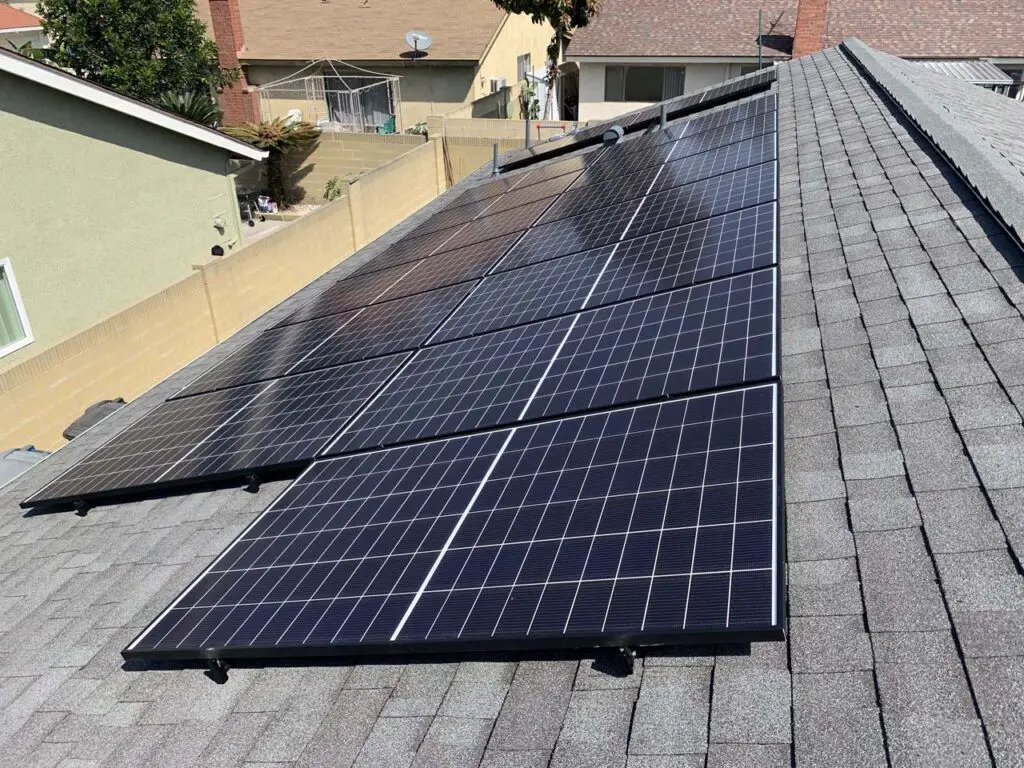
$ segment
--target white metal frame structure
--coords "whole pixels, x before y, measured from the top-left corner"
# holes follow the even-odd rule
[[[298,103],[305,105],[298,110],[297,118],[317,125],[324,131],[359,133],[373,133],[394,115],[396,132],[402,132],[400,81],[399,76],[370,71],[339,60],[322,59],[311,63],[289,76],[257,87],[262,117],[266,120],[296,115],[296,108],[287,105]]]

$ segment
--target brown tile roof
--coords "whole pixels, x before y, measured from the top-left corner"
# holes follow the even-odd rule
[[[246,46],[241,58],[245,60],[305,60],[333,58],[355,61],[397,60],[410,50],[403,40],[406,30],[422,30],[434,38],[428,60],[479,60],[503,18],[503,13],[489,0],[326,0],[239,0]],[[203,8],[199,16],[208,22],[209,10]]]
[[[591,25],[577,32],[568,50],[568,56],[757,56],[758,9],[762,10],[767,55],[788,54],[796,16],[797,0],[720,0],[714,3],[703,0],[603,0],[600,13]]]
[[[1024,29],[1022,25],[1020,0],[831,0],[826,29],[825,46],[834,45],[848,37],[858,37],[870,46],[904,57],[1024,57]]]
[[[0,2],[0,30],[9,30],[23,28],[37,28],[41,26],[41,19],[35,16],[12,7]]]

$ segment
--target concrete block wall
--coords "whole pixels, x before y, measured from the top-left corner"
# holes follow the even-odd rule
[[[293,154],[285,157],[285,169],[294,185],[305,189],[305,200],[310,202],[322,199],[327,181],[336,175],[344,182],[373,170],[427,142],[426,136],[401,134],[387,135],[336,133],[323,133],[316,149],[307,155]]]

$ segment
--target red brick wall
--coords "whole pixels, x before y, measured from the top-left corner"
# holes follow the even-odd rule
[[[798,7],[792,57],[798,57],[814,53],[823,49],[824,45],[824,36],[828,11],[828,0],[800,0]]]
[[[218,46],[220,66],[225,69],[236,69],[240,68],[238,54],[244,47],[244,38],[241,21],[238,0],[209,0],[214,38]],[[218,91],[218,102],[224,114],[224,124],[229,125],[259,121],[260,115],[258,96],[250,87],[242,74],[238,81]]]

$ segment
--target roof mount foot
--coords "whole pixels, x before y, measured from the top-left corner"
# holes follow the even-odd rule
[[[81,517],[86,517],[92,506],[87,501],[81,500],[76,500],[73,505],[75,511],[75,515]]]
[[[258,475],[254,474],[245,476],[245,483],[244,490],[249,493],[258,493],[260,488],[260,480]]]
[[[218,685],[224,685],[228,680],[228,671],[229,667],[226,662],[219,660],[212,659],[207,661],[207,668],[205,675]]]
[[[636,649],[620,647],[607,649],[595,659],[594,668],[614,677],[630,677],[634,672]]]

